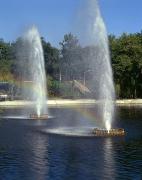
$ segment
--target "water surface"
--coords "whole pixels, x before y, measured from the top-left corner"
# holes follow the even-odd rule
[[[138,180],[142,179],[142,109],[139,107],[121,108],[118,111],[116,118],[117,123],[114,123],[114,126],[123,127],[127,132],[126,137],[93,138],[79,137],[69,137],[49,134],[43,131],[47,128],[58,128],[64,126],[73,127],[80,127],[81,124],[93,126],[95,123],[85,116],[73,109],[50,109],[50,113],[55,115],[55,118],[44,121],[37,121],[25,119],[0,119],[0,180],[17,180],[21,179],[42,180],[46,179],[49,180],[80,180],[124,179],[134,179]],[[6,115],[22,113],[19,110],[10,110],[5,112]],[[90,111],[94,111],[92,107]]]

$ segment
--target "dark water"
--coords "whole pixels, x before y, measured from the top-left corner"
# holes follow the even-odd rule
[[[92,138],[68,137],[57,135],[49,135],[44,131],[46,128],[53,127],[71,126],[80,127],[81,124],[87,125],[89,121],[89,125],[93,127],[94,121],[87,120],[87,116],[82,115],[74,109],[51,109],[50,112],[56,116],[54,119],[50,119],[47,121],[38,121],[22,119],[0,119],[0,180],[50,180],[112,180],[110,179],[138,180],[142,180],[142,108],[138,107],[132,107],[126,108],[122,107],[117,110],[116,122],[113,126],[123,127],[127,132],[126,137]],[[7,115],[16,114],[21,114],[20,110],[10,110],[4,113]],[[93,108],[87,109],[93,113]]]

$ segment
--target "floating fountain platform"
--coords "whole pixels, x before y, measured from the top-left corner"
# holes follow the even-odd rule
[[[30,114],[30,119],[41,120],[45,120],[49,118],[48,114],[43,114],[39,116],[36,114]]]
[[[94,128],[92,133],[96,136],[124,136],[125,134],[125,130],[122,128],[114,129],[110,129],[109,131],[105,129],[102,129]]]

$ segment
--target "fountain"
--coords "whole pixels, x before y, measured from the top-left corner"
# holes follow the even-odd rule
[[[84,137],[95,137],[122,136],[126,135],[124,129],[120,128],[116,129],[112,128],[112,122],[114,118],[114,112],[115,92],[114,88],[112,70],[110,60],[110,55],[109,51],[108,38],[106,29],[105,24],[101,15],[97,0],[85,0],[85,4],[84,8],[81,8],[81,22],[77,24],[79,25],[79,30],[77,35],[83,48],[86,48],[87,52],[84,56],[84,61],[87,61],[88,69],[84,71],[84,84],[93,92],[95,97],[97,100],[97,105],[98,113],[97,115],[102,123],[98,128],[93,128],[89,126],[89,123],[85,124],[81,122],[79,127],[64,127],[47,129],[43,131],[50,134],[55,134],[67,136]],[[89,73],[87,72],[91,72],[92,76],[90,76],[85,82],[85,73]]]
[[[28,74],[26,74],[28,80],[31,82],[32,82],[32,92],[30,93],[30,97],[34,102],[35,100],[35,112],[34,114],[30,114],[30,118],[35,119],[46,119],[48,118],[47,111],[47,99],[46,78],[45,69],[43,51],[40,36],[38,31],[36,27],[34,26],[28,30],[24,35],[22,38],[23,47],[24,51],[24,56],[26,60],[26,72],[25,71],[23,72]]]
[[[102,126],[102,130],[101,128],[99,133],[99,129],[95,130],[94,128],[93,133],[99,135],[100,132],[105,135],[108,133],[109,135],[113,134],[124,134],[122,133],[118,133],[120,129],[112,130],[111,131],[112,122],[114,118],[114,110],[115,92],[114,88],[112,70],[110,61],[110,57],[108,41],[108,37],[106,27],[103,19],[101,15],[100,9],[97,0],[85,0],[85,4],[83,8],[81,9],[80,20],[79,18],[80,23],[77,23],[82,27],[79,27],[79,35],[82,45],[89,48],[89,54],[87,58],[88,60],[89,58],[89,63],[88,72],[91,71],[93,75],[91,76],[93,77],[88,80],[88,86],[90,82],[91,91],[95,92],[95,98],[97,99],[98,105],[98,110],[99,118],[103,121]],[[114,133],[109,133],[112,132]]]

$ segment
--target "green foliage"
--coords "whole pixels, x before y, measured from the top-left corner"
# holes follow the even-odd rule
[[[41,39],[44,53],[45,65],[45,67],[47,74],[51,76],[55,79],[57,78],[57,74],[59,71],[59,50],[56,48],[52,46],[51,45],[48,41],[47,43],[43,37]]]
[[[142,48],[142,33],[130,34],[124,34],[123,35],[117,38],[114,36],[109,36],[112,62],[112,68],[113,66],[115,84],[120,87],[119,94],[116,95],[121,98],[137,98],[142,97]]]
[[[82,52],[81,54],[82,49],[77,38],[70,33],[64,36],[64,40],[61,42],[60,43],[61,48],[60,55],[60,72],[62,72],[62,76],[63,76],[65,80],[72,80],[76,77],[73,76],[77,76],[78,73],[81,68],[80,66],[82,65]]]
[[[42,37],[41,39],[43,47],[44,53],[45,64],[46,72],[48,79],[47,83],[48,87],[48,92],[50,96],[68,96],[68,97],[73,95],[73,88],[70,82],[75,79],[84,81],[83,80],[84,73],[93,67],[90,67],[91,55],[94,57],[97,56],[97,47],[81,47],[77,38],[70,33],[65,35],[63,40],[60,44],[60,49],[54,47]],[[119,37],[110,34],[109,38],[110,48],[112,65],[117,98],[142,98],[142,32],[139,33],[131,34],[124,33]],[[0,81],[8,81],[21,80],[23,75],[20,73],[23,68],[26,70],[26,58],[21,38],[19,38],[14,42],[10,43],[4,42],[4,40],[0,38]],[[28,72],[26,72],[24,78],[28,77]],[[88,77],[91,78],[91,74],[88,73]],[[23,57],[19,58],[22,53]]]
[[[0,81],[11,81],[13,78],[11,73],[10,70],[12,63],[12,59],[11,48],[10,43],[5,43],[3,39],[0,39]]]
[[[59,91],[60,93],[60,86],[59,88],[60,84],[59,81],[58,81],[54,79],[52,79],[54,78],[48,75],[47,81],[48,93],[48,94],[50,97],[59,96],[60,95]]]

